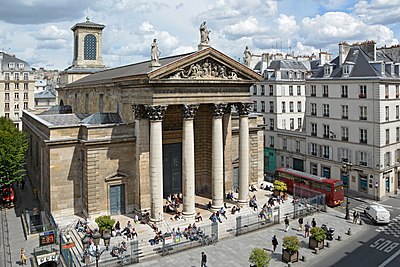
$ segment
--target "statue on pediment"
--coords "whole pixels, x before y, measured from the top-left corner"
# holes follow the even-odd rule
[[[159,59],[161,53],[158,48],[157,39],[154,39],[152,44],[151,45],[151,66],[160,66]]]
[[[210,42],[209,36],[210,30],[207,29],[207,28],[205,20],[200,26],[200,35],[201,39],[200,42],[202,44],[209,44]]]
[[[248,46],[246,46],[244,52],[243,51],[244,57],[243,56],[244,64],[244,65],[248,67],[250,66],[250,62],[252,55],[249,49],[248,50]]]

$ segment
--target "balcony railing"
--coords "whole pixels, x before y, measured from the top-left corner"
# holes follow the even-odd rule
[[[317,156],[317,152],[312,151],[311,153],[312,154],[310,155]]]
[[[327,134],[323,134],[323,138],[329,138],[329,135]]]
[[[341,140],[344,141],[348,141],[348,137],[346,137],[342,136]]]
[[[348,116],[343,116],[343,114],[341,118],[344,119],[348,119]]]
[[[366,94],[359,94],[359,98],[366,98]]]
[[[367,142],[367,140],[365,139],[360,139],[360,143],[362,144],[366,144]]]
[[[348,98],[348,94],[342,94],[341,97],[344,98]]]
[[[323,113],[323,117],[329,117],[329,113]]]
[[[315,132],[311,132],[311,136],[317,136],[317,133]]]
[[[323,93],[323,97],[328,97],[329,95],[327,93]]]
[[[311,93],[312,98],[313,97],[316,97],[316,93]]]
[[[315,112],[311,112],[312,117],[313,116],[316,116],[318,114]]]
[[[362,120],[367,120],[367,117],[365,116],[360,116],[359,119]]]

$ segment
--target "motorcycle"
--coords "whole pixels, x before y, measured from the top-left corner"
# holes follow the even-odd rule
[[[335,238],[333,237],[335,229],[331,227],[328,228],[326,224],[322,224],[321,228],[324,230],[327,237],[327,240],[332,240]]]

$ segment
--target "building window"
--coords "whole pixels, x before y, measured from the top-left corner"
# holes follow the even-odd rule
[[[257,95],[257,86],[255,85],[252,86],[253,90],[253,95]]]
[[[9,101],[10,100],[9,93],[5,93],[5,98],[4,96],[5,100],[5,101]]]
[[[323,147],[323,157],[327,159],[331,158],[330,157],[330,147],[325,145]]]
[[[346,85],[342,85],[341,88],[342,92],[341,93],[341,97],[346,98],[348,97],[348,86]]]
[[[348,106],[346,105],[342,105],[342,119],[348,119]]]
[[[17,101],[19,100],[19,93],[14,93],[14,100]]]
[[[9,83],[5,83],[5,90],[10,90],[10,84]]]
[[[297,86],[297,95],[300,96],[301,94],[301,86]]]
[[[97,42],[96,38],[93,34],[89,34],[85,36],[84,41],[84,60],[96,60],[97,54]]]
[[[24,83],[24,90],[28,90],[28,83]]]
[[[286,129],[286,119],[282,119],[282,129]]]
[[[318,148],[317,144],[312,143],[311,146],[311,155],[316,156],[317,156]]]
[[[293,130],[294,130],[294,118],[290,118],[290,129]]]
[[[4,76],[5,76],[5,80],[8,81],[10,80],[10,73],[5,73]]]
[[[311,103],[311,115],[316,116],[317,114],[317,104],[315,103]]]
[[[384,155],[384,165],[387,167],[391,165],[391,152],[386,152]]]
[[[360,120],[367,120],[367,107],[365,106],[361,106],[359,107],[360,113]]]
[[[296,141],[296,152],[299,153],[300,151],[300,141]]]
[[[324,130],[323,135],[324,138],[329,138],[330,130],[330,129],[329,125],[324,124],[323,127],[323,132]]]
[[[297,108],[298,112],[302,112],[302,108],[301,101],[298,101],[297,104]]]
[[[323,85],[323,97],[328,97],[329,95],[328,85]]]
[[[367,143],[367,130],[365,129],[360,129],[360,143]]]
[[[293,96],[293,86],[289,86],[289,95],[292,96]]]
[[[315,98],[316,94],[316,85],[311,85],[311,96],[314,96]]]
[[[286,111],[285,106],[285,102],[282,102],[282,113],[285,113],[285,109]]]
[[[389,144],[390,142],[390,130],[388,129],[385,130],[385,135],[386,139],[384,140],[386,140],[386,144]]]
[[[4,105],[4,109],[5,111],[9,111],[10,109],[9,103],[5,103]]]
[[[399,105],[396,105],[396,119],[399,119]]]
[[[253,101],[253,111],[256,112],[257,112],[257,101]]]
[[[24,110],[27,110],[28,108],[28,102],[24,102],[23,106],[24,104]]]
[[[294,105],[293,101],[290,101],[289,106],[290,112],[294,112]]]
[[[367,166],[367,152],[360,151],[359,154],[359,156],[360,160],[359,165],[363,166]]]
[[[348,137],[349,133],[348,127],[341,127],[341,137],[342,141],[348,141]]]
[[[19,70],[23,70],[24,68],[24,63],[18,63],[18,68]]]
[[[14,85],[14,89],[17,90],[19,90],[19,83],[15,83]]]
[[[367,176],[362,174],[359,174],[359,191],[363,192],[367,192]]]
[[[272,96],[273,96],[273,85],[269,85],[269,95]]]
[[[349,162],[349,150],[346,148],[338,148],[340,149],[340,153],[339,151],[341,157],[341,159],[340,157],[341,162]]]
[[[101,113],[105,112],[103,111],[104,107],[104,96],[105,95],[101,94],[99,96],[99,112]]]
[[[283,138],[283,150],[287,150],[287,139],[285,138]]]
[[[14,113],[14,118],[15,120],[19,120],[19,113],[17,112]]]
[[[387,85],[385,85],[385,98],[389,98],[389,86]]]
[[[388,121],[389,121],[389,106],[386,106],[385,109],[385,120]]]
[[[24,93],[24,100],[28,100],[28,93]]]
[[[397,149],[395,152],[395,156],[396,158],[395,157],[396,163],[400,163],[400,149]]]
[[[85,97],[85,113],[87,113],[88,115],[89,111],[89,94],[86,94]]]
[[[270,145],[269,143],[270,147],[274,147],[274,137],[272,136],[269,137]]]
[[[15,72],[17,73],[14,73],[14,80],[18,81],[19,79],[19,73]]]
[[[326,75],[330,75],[331,74],[331,70],[330,66],[325,66],[324,69],[324,74]]]
[[[302,118],[298,118],[298,129],[301,129],[302,127]]]
[[[5,118],[9,118],[9,113],[5,113]]]
[[[24,73],[24,80],[29,80],[29,74],[28,73]]]
[[[359,98],[366,98],[367,96],[367,86],[365,85],[360,85],[359,88]]]
[[[317,124],[315,123],[311,123],[311,135],[313,136],[317,136]]]
[[[396,127],[396,141],[399,142],[400,140],[400,127]]]
[[[323,116],[325,117],[329,117],[329,104],[323,104]]]
[[[310,170],[311,174],[316,175],[318,175],[318,165],[315,163],[310,163]]]
[[[270,121],[270,130],[274,130],[274,119],[271,118]]]
[[[399,85],[396,85],[396,98],[399,98]]]
[[[261,101],[261,112],[265,112],[265,101]]]
[[[19,104],[17,103],[18,104],[14,104],[14,110],[17,111],[19,110]]]
[[[269,105],[270,107],[269,112],[272,113],[274,112],[274,102],[273,101],[269,101]]]
[[[261,95],[265,95],[265,85],[261,85]]]

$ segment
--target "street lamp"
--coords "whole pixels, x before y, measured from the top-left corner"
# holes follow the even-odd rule
[[[352,167],[352,163],[350,163],[344,162],[342,166],[343,169],[347,175],[348,179],[346,187],[346,212],[345,219],[348,220],[350,219],[349,200],[349,193],[350,179],[350,175]]]
[[[110,242],[111,236],[111,234],[106,229],[103,234],[103,235],[100,234],[98,229],[95,229],[95,231],[92,235],[93,243],[95,245],[96,249],[94,252],[90,252],[89,248],[90,240],[90,235],[85,235],[85,236],[81,241],[86,251],[85,254],[88,254],[96,258],[96,267],[100,266],[99,265],[99,261],[100,257],[104,252],[104,251],[108,250]],[[99,250],[100,241],[101,237],[104,241],[104,246],[105,244],[106,248],[107,249]]]

